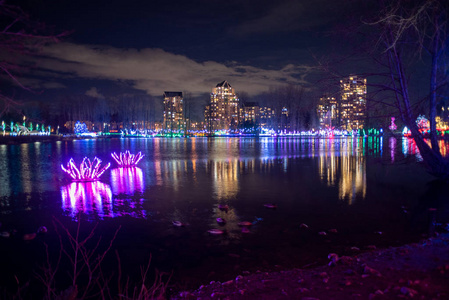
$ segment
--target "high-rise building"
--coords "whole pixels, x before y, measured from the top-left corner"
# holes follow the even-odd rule
[[[286,107],[282,107],[282,108],[280,116],[280,121],[278,124],[278,129],[281,130],[286,131],[290,131],[291,127],[290,124],[291,118],[289,109]]]
[[[183,97],[182,92],[169,92],[165,91],[164,94],[164,122],[163,129],[169,132],[178,131],[184,130],[184,125],[183,102]]]
[[[342,129],[348,130],[363,129],[365,124],[366,116],[366,96],[367,90],[366,79],[355,76],[351,76],[346,79],[340,81],[341,102],[340,105],[340,124]]]
[[[317,113],[319,121],[319,126],[323,129],[335,127],[339,127],[338,120],[339,110],[338,103],[336,98],[328,95],[323,95],[320,99],[317,109]]]
[[[243,122],[254,124],[254,125],[259,123],[260,119],[260,108],[258,103],[256,102],[247,102],[243,104],[241,116]]]
[[[211,132],[218,130],[226,131],[230,132],[231,131],[237,130],[239,123],[239,100],[235,93],[235,91],[227,81],[222,82],[217,84],[215,88],[212,90],[210,103],[207,114],[205,112],[206,118],[206,122],[208,123],[208,127]]]
[[[260,117],[259,126],[262,128],[268,129],[272,129],[275,121],[275,110],[270,107],[260,107],[259,112]]]

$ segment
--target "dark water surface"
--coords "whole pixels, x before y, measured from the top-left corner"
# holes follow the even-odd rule
[[[213,280],[228,280],[245,271],[272,270],[325,263],[328,253],[352,254],[351,246],[365,250],[369,245],[384,247],[419,240],[427,230],[429,206],[438,207],[438,218],[444,219],[447,213],[447,187],[433,181],[421,164],[416,148],[411,140],[391,137],[366,138],[317,139],[234,138],[148,139],[100,139],[14,145],[0,145],[0,219],[2,232],[16,230],[11,238],[0,237],[0,247],[8,253],[0,257],[2,267],[0,286],[14,285],[14,274],[23,282],[33,276],[32,270],[38,269],[44,258],[44,243],[49,245],[49,253],[57,252],[59,242],[53,223],[55,218],[74,232],[80,221],[82,233],[88,232],[98,223],[96,232],[105,242],[112,238],[117,228],[121,226],[106,264],[115,266],[115,249],[120,256],[124,273],[139,277],[141,265],[146,265],[151,255],[153,268],[174,273],[170,282],[178,288],[193,288]],[[59,167],[73,157],[78,164],[86,156],[92,159],[96,157],[112,164],[98,183],[72,183]],[[109,153],[126,150],[136,153],[141,151],[145,156],[136,169],[118,168]],[[23,234],[35,232],[43,224],[49,232],[31,241],[22,241]],[[243,232],[238,223],[244,221],[253,222],[248,233]],[[207,232],[211,229],[225,229],[227,234],[214,236]],[[216,224],[217,217],[227,219],[226,226]],[[263,207],[268,203],[277,204],[276,210]],[[182,227],[173,226],[172,221],[179,221],[186,225]],[[230,207],[226,212],[217,208],[220,204]],[[443,154],[447,151],[448,144],[442,142]],[[308,229],[300,228],[303,223],[308,225]]]

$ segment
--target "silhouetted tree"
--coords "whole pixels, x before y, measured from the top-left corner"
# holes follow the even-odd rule
[[[441,156],[437,141],[436,120],[437,94],[441,87],[447,84],[447,79],[438,75],[445,74],[447,70],[440,68],[448,65],[442,63],[449,37],[449,2],[444,0],[429,0],[413,1],[395,0],[384,4],[379,17],[375,21],[367,23],[377,29],[378,39],[377,47],[372,55],[382,55],[384,64],[388,71],[389,82],[382,87],[393,92],[396,103],[403,121],[410,130],[423,158],[431,173],[440,178],[449,178],[449,162]],[[429,90],[428,96],[431,146],[426,143],[415,122],[416,117],[413,113],[410,92],[410,75],[406,67],[427,54],[431,64],[427,64],[430,75]]]
[[[20,65],[20,56],[35,56],[39,51],[42,46],[51,43],[58,42],[61,37],[68,33],[56,34],[48,33],[48,28],[42,23],[33,21],[20,7],[7,4],[5,0],[0,0],[0,75],[20,88],[30,91],[28,87],[22,83],[18,75],[24,67]],[[12,96],[6,94],[4,90],[0,90],[0,117],[11,109],[20,105],[18,101],[14,100]]]

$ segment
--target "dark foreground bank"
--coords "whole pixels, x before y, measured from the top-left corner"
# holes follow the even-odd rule
[[[396,299],[400,298],[411,299],[449,299],[449,234],[445,234],[419,243],[373,251],[350,257],[344,256],[330,255],[329,265],[308,269],[296,269],[285,271],[266,273],[259,272],[249,275],[239,275],[235,279],[224,282],[212,282],[208,285],[202,286],[196,291],[182,292],[171,299],[322,299]]]

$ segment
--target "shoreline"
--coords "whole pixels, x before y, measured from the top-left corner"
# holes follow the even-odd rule
[[[402,298],[409,299],[413,298],[422,299],[449,299],[449,234],[446,233],[420,242],[397,247],[374,250],[350,257],[346,256],[331,255],[329,265],[310,268],[294,269],[285,271],[263,272],[258,271],[252,274],[239,275],[234,279],[224,282],[211,282],[193,291],[182,291],[169,299],[316,299],[393,299]]]
[[[42,143],[60,141],[87,140],[93,139],[116,138],[122,138],[124,137],[116,136],[111,137],[109,136],[85,137],[86,136],[80,137],[73,135],[50,135],[46,136],[34,135],[9,136],[9,135],[4,136],[0,135],[0,145],[14,145],[28,143],[33,143],[40,142]],[[202,136],[199,138],[255,138],[268,137],[281,139],[290,138],[307,139],[311,138],[318,139],[333,139],[346,138],[350,136],[325,137],[321,136],[288,136],[290,135],[282,136],[269,136],[247,135],[240,135],[232,136],[224,135],[222,136]],[[377,136],[375,137],[393,137],[402,138],[405,136],[387,135]],[[135,136],[126,136],[123,138],[142,138],[144,139],[149,137]],[[159,136],[156,138],[181,138],[179,137]],[[448,138],[444,137],[440,137],[439,140],[447,140]],[[186,138],[190,138],[199,137],[194,136],[189,136]],[[362,138],[362,136],[358,136],[357,138]],[[369,135],[364,137],[370,137]]]
[[[43,143],[49,142],[60,141],[79,139],[80,138],[75,137],[59,135],[48,135],[44,136],[36,135],[24,135],[20,136],[0,136],[0,145],[14,145],[28,143],[42,142]]]

